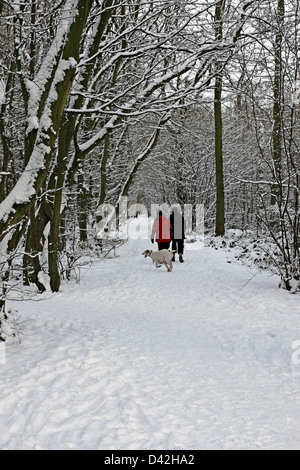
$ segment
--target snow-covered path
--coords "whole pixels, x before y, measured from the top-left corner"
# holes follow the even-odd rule
[[[0,449],[146,449],[156,450],[185,449],[300,449],[300,365],[292,364],[293,342],[300,339],[299,296],[277,289],[277,278],[264,272],[257,274],[243,266],[227,262],[225,253],[207,247],[197,251],[186,251],[184,264],[175,263],[173,273],[167,273],[164,267],[156,269],[149,259],[140,256],[143,249],[149,247],[150,242],[130,241],[120,249],[118,258],[99,262],[83,273],[80,285],[67,284],[58,295],[45,294],[43,300],[16,305],[24,322],[22,343],[11,343],[6,346],[6,365],[1,365],[0,404]]]

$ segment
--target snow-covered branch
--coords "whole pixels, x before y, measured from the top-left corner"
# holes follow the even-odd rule
[[[28,163],[17,184],[0,205],[0,239],[2,239],[10,226],[20,220],[33,202],[47,174],[54,144],[56,140],[62,114],[75,76],[76,66],[79,56],[79,47],[82,31],[92,2],[87,2],[83,0],[68,0],[62,13],[60,27],[40,70],[35,79],[28,88],[30,96],[30,103],[28,119],[31,129],[37,128],[37,136]]]

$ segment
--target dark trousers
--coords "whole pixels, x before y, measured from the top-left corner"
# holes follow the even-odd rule
[[[158,250],[167,249],[169,249],[170,243],[171,242],[165,242],[163,243],[158,243]]]
[[[179,254],[183,254],[184,250],[184,239],[180,239],[178,240],[172,240],[172,250],[177,250],[175,251]]]

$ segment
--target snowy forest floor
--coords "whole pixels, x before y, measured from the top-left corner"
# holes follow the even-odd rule
[[[27,302],[10,302],[10,306],[22,323],[21,342],[9,340],[5,348],[6,364],[1,364],[0,405],[0,449],[88,449],[134,450],[260,449],[300,449],[300,366],[292,360],[297,352],[293,348],[294,341],[300,340],[299,297],[277,288],[279,280],[275,275],[236,263],[229,263],[228,253],[209,247],[185,252],[185,264],[175,262],[173,272],[168,274],[164,266],[159,269],[141,255],[143,250],[152,247],[150,241],[131,240],[117,250],[117,257],[97,262],[82,272],[80,284],[64,283],[60,293],[54,294],[47,292]]]

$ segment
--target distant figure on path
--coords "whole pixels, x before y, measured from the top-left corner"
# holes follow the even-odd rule
[[[161,210],[159,211],[157,216],[153,223],[151,235],[151,241],[153,244],[155,239],[158,245],[158,250],[169,249],[170,244],[171,240],[171,235],[172,227],[168,218],[163,215]]]
[[[179,256],[179,260],[182,264],[184,262],[183,257],[184,248],[185,230],[185,223],[184,216],[176,206],[170,214],[170,223],[172,227],[171,238],[172,236],[172,248]],[[172,261],[175,261],[175,254],[174,252]]]

